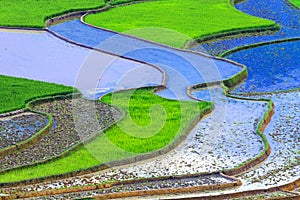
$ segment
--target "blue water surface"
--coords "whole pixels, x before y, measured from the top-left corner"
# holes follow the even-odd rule
[[[50,27],[51,30],[70,40],[108,52],[145,62],[158,66],[166,72],[167,76],[167,86],[170,91],[163,91],[158,94],[168,98],[174,98],[174,94],[178,99],[190,99],[186,94],[187,87],[193,84],[216,81],[226,79],[241,71],[241,67],[235,64],[230,63],[226,61],[214,59],[214,58],[190,52],[186,52],[161,46],[156,44],[144,41],[126,36],[117,34],[104,30],[91,27],[79,21],[81,20],[72,20],[55,25]],[[171,92],[173,95],[170,96]]]
[[[285,90],[299,88],[300,86],[300,39],[299,41],[287,42],[262,46],[236,52],[227,56],[227,58],[240,62],[246,65],[248,69],[248,77],[246,81],[241,85],[233,91],[233,93],[266,92],[271,92],[281,90]]]

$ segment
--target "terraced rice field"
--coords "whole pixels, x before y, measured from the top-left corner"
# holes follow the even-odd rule
[[[226,0],[202,1],[183,1],[172,0],[143,2],[124,0],[80,2],[49,4],[47,12],[34,12],[37,8],[33,2],[26,4],[32,16],[24,21],[17,17],[9,23],[0,16],[0,24],[5,26],[42,27],[45,19],[74,10],[107,7],[97,13],[78,12],[60,19],[54,18],[48,22],[46,30],[1,29],[0,54],[0,74],[69,85],[79,89],[83,95],[72,94],[72,87],[17,78],[1,76],[0,121],[0,198],[63,199],[94,198],[104,199],[115,198],[157,198],[176,199],[211,198],[238,199],[299,198],[300,174],[300,123],[299,65],[300,55],[299,30],[300,12],[297,0],[246,1],[230,2]],[[23,4],[3,1],[2,13],[9,12],[13,16]],[[184,47],[191,50],[184,50],[170,47]],[[114,31],[125,31],[124,35]],[[189,38],[198,39],[197,43]],[[40,8],[45,6],[42,0]]]
[[[261,26],[268,26],[273,25],[272,21],[263,20],[245,15],[235,10],[231,6],[229,1],[225,0],[212,0],[208,2],[203,0],[197,1],[193,0],[189,1],[172,0],[168,1],[148,2],[141,4],[135,4],[135,5],[119,7],[100,14],[86,16],[84,20],[89,23],[101,27],[120,32],[128,32],[129,34],[172,46],[178,47],[182,47],[188,40],[198,38],[202,36],[225,31],[235,30],[239,28],[251,28]],[[160,27],[165,30],[150,29],[147,31],[143,31],[143,28],[147,28],[149,27]],[[226,23],[226,29],[224,26]]]

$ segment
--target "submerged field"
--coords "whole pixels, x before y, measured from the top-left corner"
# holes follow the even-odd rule
[[[175,0],[167,0],[163,1],[154,1],[119,7],[103,12],[85,17],[85,22],[101,27],[106,28],[120,32],[123,32],[154,41],[176,47],[183,47],[186,41],[195,38],[215,33],[239,29],[254,27],[267,26],[274,25],[274,22],[267,20],[250,16],[240,12],[234,9],[228,0],[214,0],[210,1],[202,0],[191,0],[187,1]],[[148,28],[145,30],[142,28]]]
[[[292,42],[284,42],[275,44],[271,44],[248,49],[229,54],[226,58],[245,64],[248,68],[248,75],[247,80],[234,90],[232,93],[270,92],[274,91],[295,89],[299,87],[300,77],[299,79],[300,66],[298,61],[300,58],[300,41],[294,41]]]
[[[45,27],[45,19],[56,15],[60,15],[72,11],[79,10],[83,10],[100,7],[105,5],[104,0],[88,0],[82,1],[78,0],[66,1],[53,0],[49,1],[45,0],[33,1],[34,0],[20,1],[2,0],[0,3],[0,26],[6,26],[29,27]]]

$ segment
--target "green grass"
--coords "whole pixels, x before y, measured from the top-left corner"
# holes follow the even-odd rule
[[[0,0],[0,26],[6,26],[29,27],[45,27],[45,19],[50,17],[59,15],[63,14],[67,12],[79,10],[84,10],[92,8],[101,7],[105,5],[104,0],[69,0],[65,1],[59,0]]]
[[[189,124],[196,119],[200,113],[212,107],[212,103],[206,102],[177,101],[164,99],[158,96],[153,93],[153,88],[147,89],[139,89],[133,92],[133,90],[125,91],[105,96],[102,101],[107,103],[111,102],[114,105],[127,112],[127,114],[121,122],[106,131],[105,134],[99,135],[95,140],[73,152],[69,156],[52,161],[48,163],[27,168],[14,170],[0,175],[0,182],[11,182],[52,175],[74,171],[90,167],[111,161],[131,157],[143,153],[154,151],[164,147],[172,141],[178,134],[183,134]]]
[[[114,8],[104,12],[89,15],[84,18],[86,22],[97,26],[114,30],[119,32],[123,32],[154,41],[176,47],[183,47],[186,41],[192,38],[197,38],[211,34],[232,30],[257,27],[268,26],[274,25],[273,21],[266,20],[248,15],[241,12],[232,7],[229,0],[188,0],[184,1],[180,0],[161,0],[142,3]],[[140,30],[138,29],[151,27],[151,29],[147,30]]]
[[[175,136],[183,132],[184,130],[195,117],[199,115],[200,111],[201,110],[213,105],[207,102],[181,101],[167,100],[153,94],[153,89],[140,89],[142,90],[137,90],[133,93],[129,91],[106,96],[102,100],[107,103],[112,102],[112,106],[116,106],[130,114],[116,126],[113,127],[106,135],[115,145],[124,150],[135,153],[144,153],[159,149],[167,145],[173,140]]]
[[[38,97],[49,96],[53,94],[64,93],[69,93],[73,92],[74,88],[56,84],[30,80],[27,79],[11,77],[0,75],[0,113],[2,113],[15,110],[20,109],[25,107],[25,103],[30,100]]]
[[[290,0],[290,2],[291,2],[295,5],[299,7],[300,7],[300,0]]]

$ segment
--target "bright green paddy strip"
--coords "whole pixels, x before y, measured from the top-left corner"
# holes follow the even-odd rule
[[[30,100],[40,97],[49,96],[54,94],[69,93],[73,92],[74,88],[62,85],[57,84],[31,80],[20,78],[11,77],[0,75],[0,113],[2,113],[19,109],[24,108],[26,103]]]
[[[135,4],[127,6],[122,6],[103,12],[86,16],[84,20],[88,23],[92,24],[96,26],[105,28],[120,32],[123,32],[157,42],[177,47],[183,47],[186,41],[192,38],[197,38],[211,34],[234,30],[257,27],[262,27],[274,25],[274,22],[245,14],[232,7],[229,0],[188,0],[184,1],[180,0],[161,0]],[[143,28],[148,28],[151,27],[155,27],[158,29],[142,30],[137,30]]]
[[[127,118],[105,134],[109,139],[111,141],[120,148],[127,151],[137,153],[144,153],[159,149],[170,143],[176,135],[180,134],[188,127],[189,123],[198,116],[200,112],[212,106],[212,103],[206,102],[182,101],[168,100],[153,94],[153,89],[140,89],[133,92],[129,91],[106,96],[103,100],[105,102],[112,102],[112,105],[120,108],[128,113]],[[128,104],[128,99],[130,99]]]
[[[300,0],[290,0],[291,3],[292,1],[292,3],[300,8]]]
[[[105,134],[99,135],[96,139],[75,151],[70,153],[67,157],[62,158],[43,164],[22,169],[17,169],[0,175],[0,182],[11,182],[35,178],[70,172],[90,167],[114,160],[127,158],[142,153],[150,152],[164,147],[172,141],[177,136],[183,133],[191,122],[196,120],[200,113],[212,107],[212,103],[208,102],[175,101],[162,98],[153,93],[154,89],[151,88],[147,89],[139,89],[134,91],[130,90],[116,93],[105,96],[102,101],[107,103],[112,102],[112,105],[116,106],[120,109],[127,112],[124,119],[118,124],[107,130]]]
[[[104,0],[70,0],[66,1],[56,0],[21,0],[23,1],[17,0],[0,0],[0,26],[5,26],[28,27],[45,27],[45,19],[50,18],[48,17],[54,16],[61,15],[65,13],[80,10],[84,10],[94,8],[101,7],[105,5]]]

